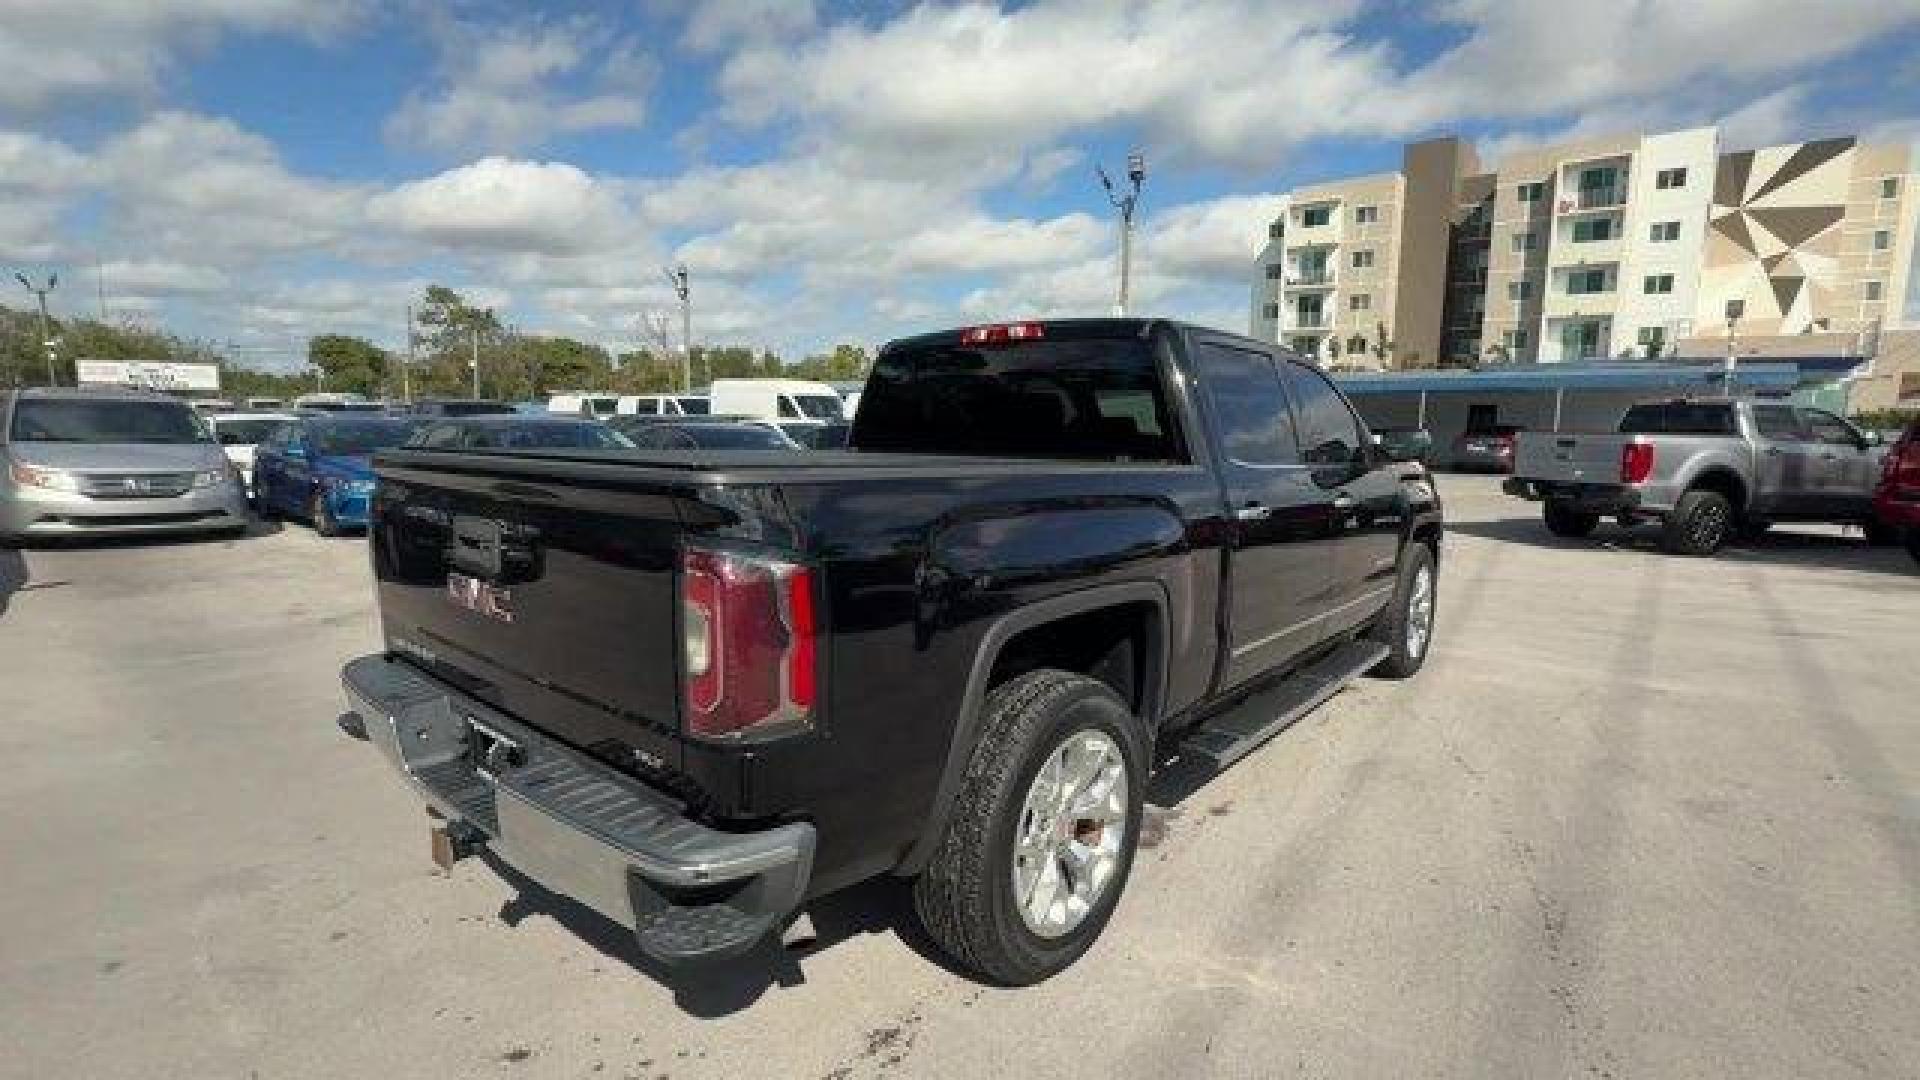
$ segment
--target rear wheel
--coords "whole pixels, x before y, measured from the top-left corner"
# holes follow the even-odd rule
[[[1723,546],[1731,530],[1734,519],[1733,506],[1723,494],[1709,490],[1691,490],[1683,495],[1665,525],[1662,545],[1670,553],[1692,556],[1711,556]]]
[[[250,495],[250,501],[257,517],[264,521],[272,521],[278,518],[278,512],[271,504],[260,484],[256,475],[256,480]]]
[[[1916,563],[1920,563],[1920,528],[1908,528],[1905,533],[1904,540],[1904,545],[1907,551]]]
[[[1863,534],[1868,543],[1873,546],[1890,546],[1902,542],[1901,529],[1874,519],[1862,523]]]
[[[1556,536],[1574,538],[1589,536],[1600,520],[1600,514],[1580,511],[1563,502],[1549,500],[1543,503],[1543,517],[1548,530]]]
[[[1368,633],[1368,638],[1387,647],[1388,655],[1369,672],[1376,677],[1402,679],[1417,673],[1423,665],[1431,643],[1437,603],[1437,577],[1432,551],[1424,542],[1412,542],[1404,551],[1393,598]]]
[[[980,736],[940,846],[913,889],[916,912],[930,936],[959,963],[982,977],[1010,986],[1037,983],[1066,968],[1089,948],[1106,924],[1125,885],[1135,853],[1145,777],[1145,752],[1134,716],[1108,686],[1078,673],[1042,668],[1007,681],[987,696]]]

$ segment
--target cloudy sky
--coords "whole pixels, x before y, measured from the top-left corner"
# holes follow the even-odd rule
[[[1485,0],[1040,0],[1021,4],[670,0],[539,5],[508,0],[0,0],[0,267],[63,273],[57,308],[96,314],[99,266],[111,313],[242,346],[257,363],[295,365],[310,332],[359,332],[389,345],[402,339],[402,306],[430,280],[456,285],[526,327],[630,346],[639,314],[672,303],[658,267],[681,260],[693,268],[698,338],[803,351],[985,317],[1102,312],[1111,304],[1116,238],[1091,169],[1142,145],[1151,163],[1138,256],[1137,308],[1243,329],[1247,272],[1276,192],[1307,181],[1396,167],[1402,140],[1458,132],[1490,151],[1567,135],[1721,123],[1731,148],[1834,134],[1907,139],[1920,135],[1920,0],[1628,0],[1588,4]]]

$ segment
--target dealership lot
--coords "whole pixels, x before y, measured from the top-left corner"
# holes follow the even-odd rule
[[[868,886],[815,909],[816,945],[690,976],[644,968],[618,929],[505,869],[469,860],[444,879],[432,872],[418,804],[368,748],[337,733],[339,663],[376,646],[364,546],[275,525],[239,541],[0,551],[0,815],[5,820],[0,1074],[24,1076],[899,1076],[1904,1075],[1920,1055],[1920,725],[1914,724],[1920,578],[1906,555],[1822,529],[1790,530],[1709,561],[1664,556],[1648,537],[1556,541],[1491,479],[1444,476],[1450,519],[1436,648],[1426,672],[1408,683],[1361,682],[1215,782],[1158,813],[1116,921],[1088,958],[1052,982],[1022,992],[982,988],[926,956],[895,889]]]

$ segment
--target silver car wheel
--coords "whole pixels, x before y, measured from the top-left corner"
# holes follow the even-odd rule
[[[1056,746],[1036,772],[1015,827],[1012,875],[1015,902],[1025,927],[1042,938],[1058,938],[1081,924],[1106,892],[1117,870],[1128,827],[1128,781],[1124,757],[1114,740],[1101,731],[1080,730]]]
[[[1423,564],[1417,570],[1410,587],[1406,620],[1406,646],[1409,656],[1416,657],[1422,656],[1430,640],[1434,610],[1434,594],[1431,566]]]

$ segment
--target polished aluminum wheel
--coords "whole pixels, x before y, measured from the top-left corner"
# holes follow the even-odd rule
[[[1416,658],[1422,656],[1430,640],[1434,611],[1434,594],[1432,568],[1423,564],[1417,570],[1409,592],[1406,620],[1406,646],[1408,655]]]
[[[1119,746],[1106,733],[1082,729],[1058,744],[1036,772],[1015,828],[1012,874],[1015,901],[1025,926],[1040,937],[1056,938],[1076,928],[1100,900],[1118,869],[1127,832],[1129,796],[1125,761]]]

